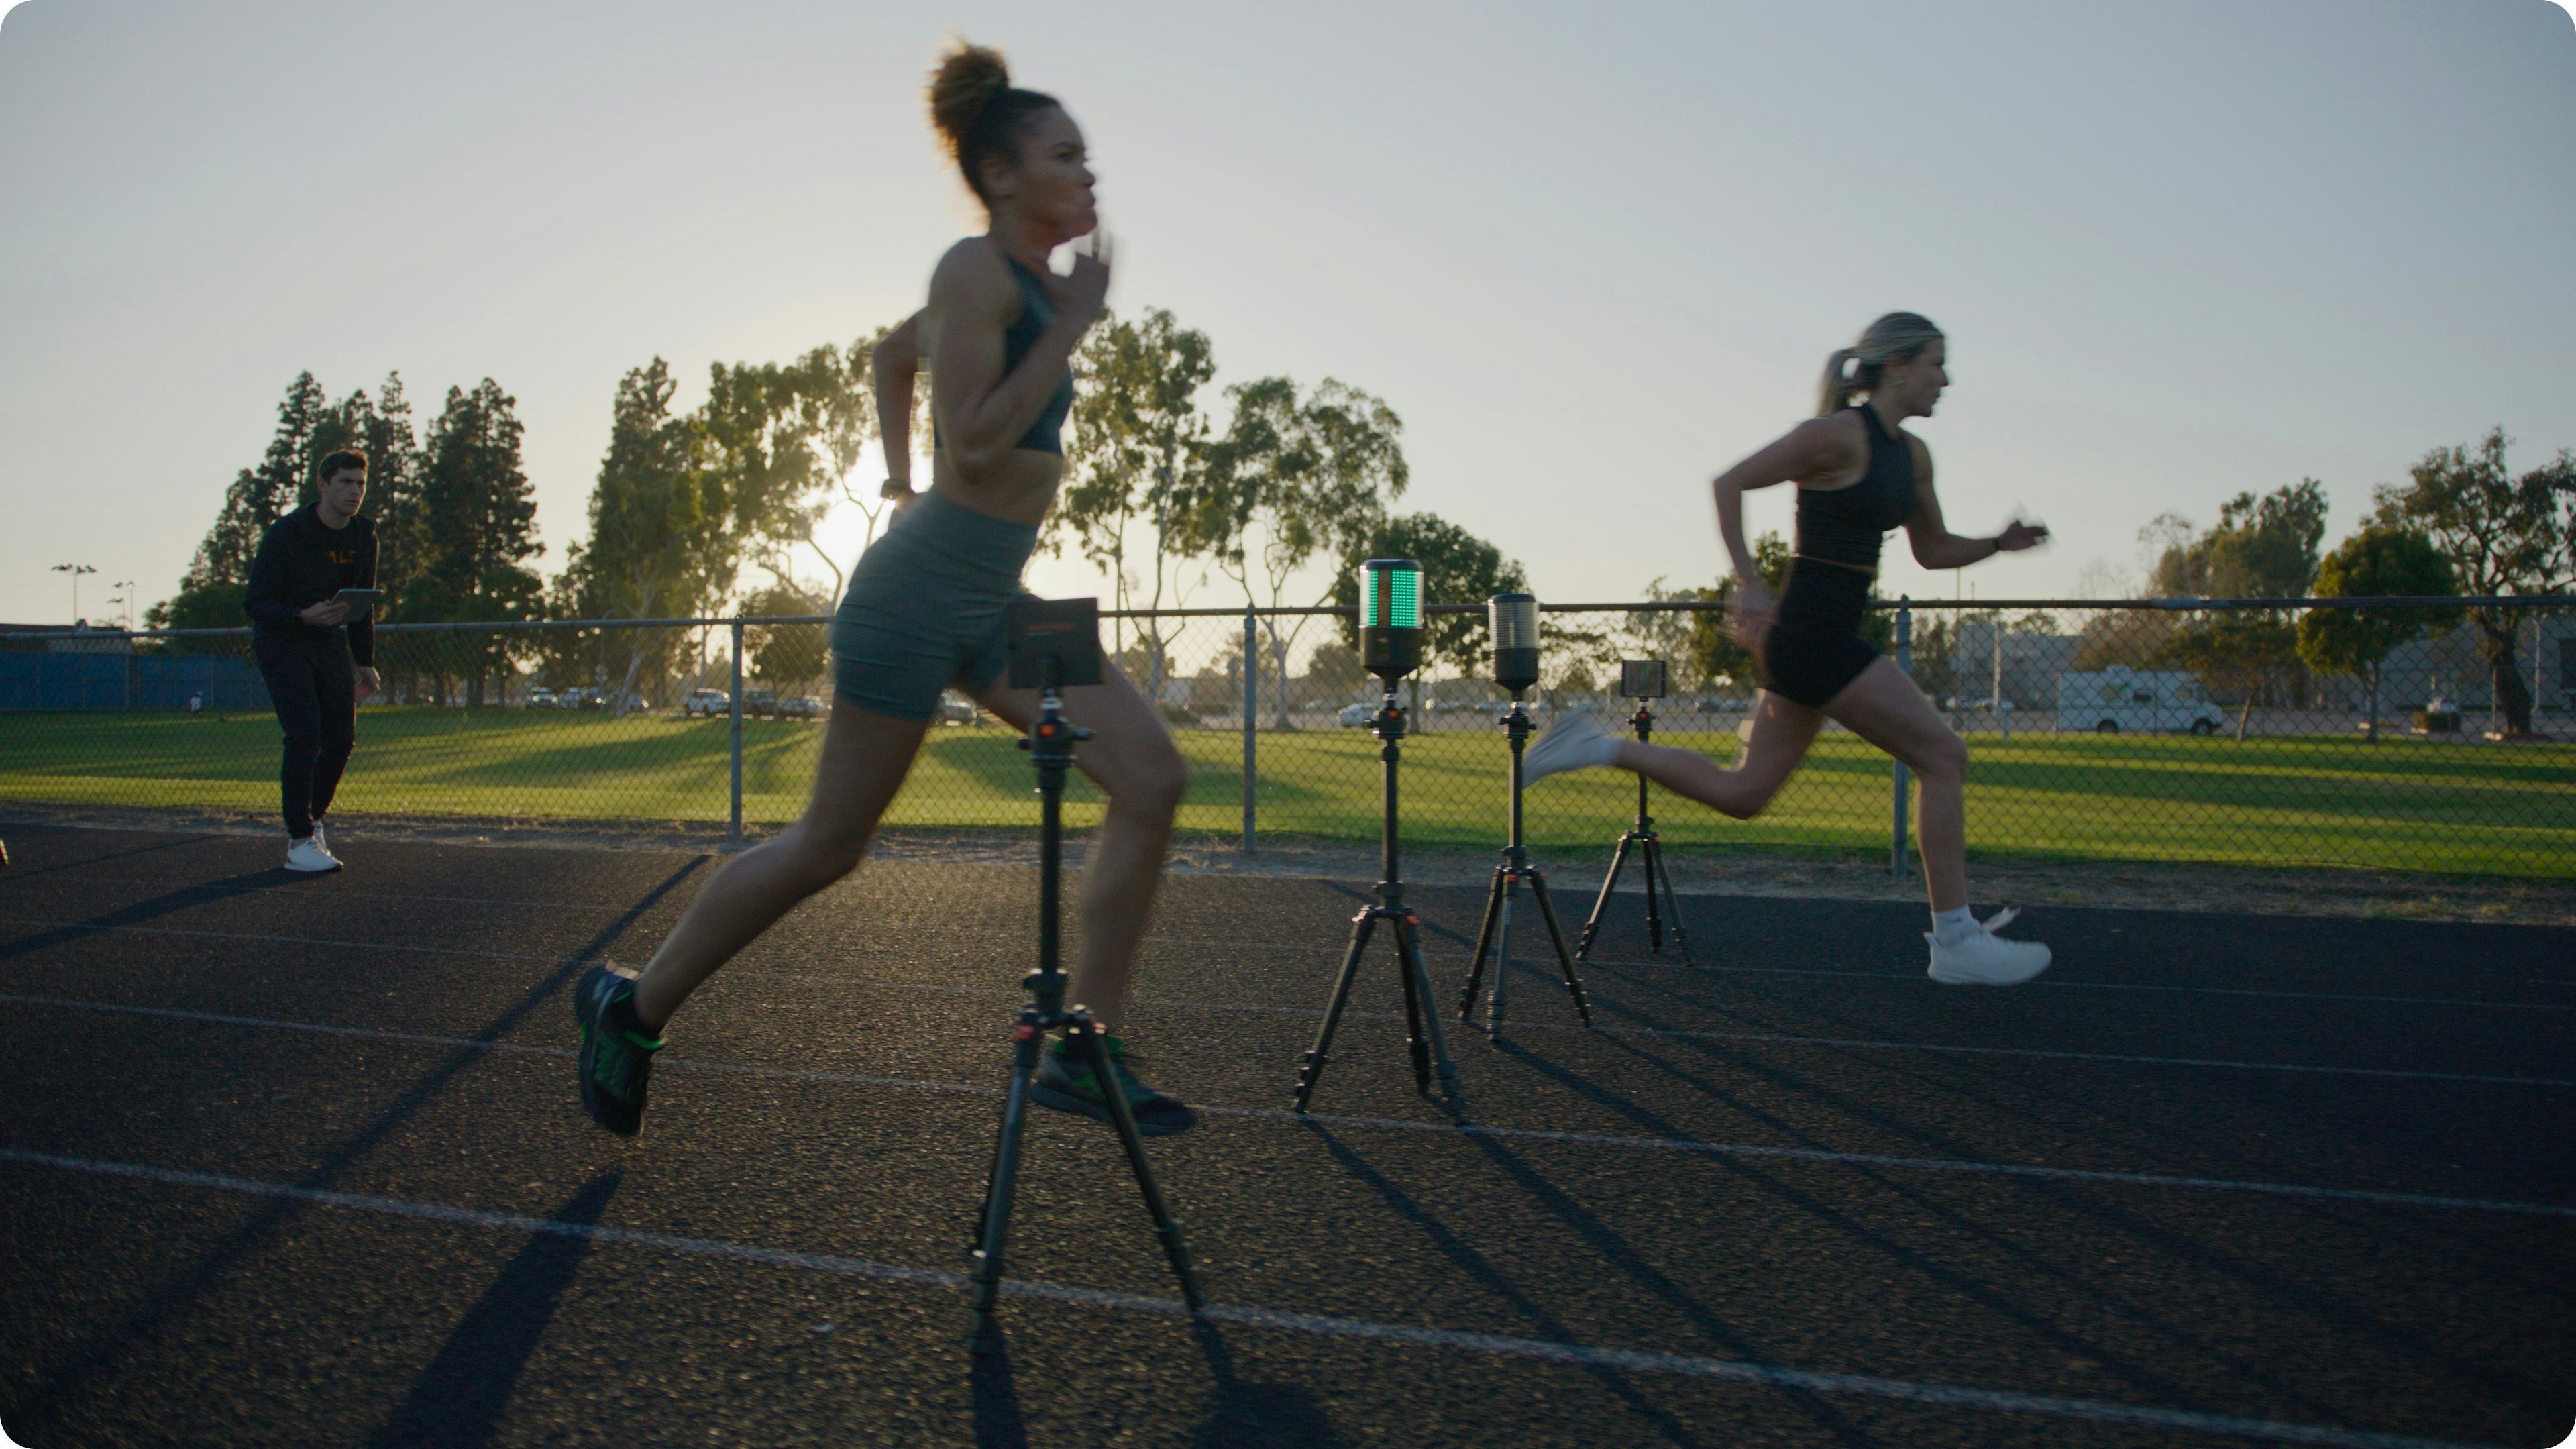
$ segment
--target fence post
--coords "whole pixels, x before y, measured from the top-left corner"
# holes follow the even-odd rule
[[[1258,645],[1256,615],[1249,603],[1244,614],[1242,649],[1242,827],[1241,850],[1246,854],[1254,852],[1256,829],[1256,713],[1258,706]]]
[[[738,840],[743,835],[743,779],[742,712],[744,626],[738,618],[730,626],[732,660],[731,664],[730,717],[730,837]]]
[[[1909,817],[1907,792],[1908,769],[1900,759],[1893,764],[1893,824],[1891,858],[1891,875],[1901,878],[1908,874],[1906,855]],[[1895,627],[1896,663],[1898,668],[1911,676],[1910,647],[1911,620],[1909,596],[1901,596]]]

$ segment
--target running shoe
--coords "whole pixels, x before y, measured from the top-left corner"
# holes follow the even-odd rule
[[[1087,1116],[1105,1123],[1113,1120],[1090,1064],[1051,1047],[1043,1053],[1030,1093],[1037,1102],[1053,1109]],[[1196,1122],[1196,1113],[1177,1099],[1150,1088],[1134,1075],[1127,1063],[1124,1041],[1111,1035],[1106,1040],[1112,1071],[1143,1136],[1170,1135],[1188,1130]]]
[[[291,841],[284,865],[287,870],[305,873],[326,873],[340,870],[343,864],[329,853],[321,843],[318,835]]]
[[[1589,710],[1577,710],[1560,719],[1535,742],[1526,748],[1523,759],[1523,778],[1528,784],[1556,773],[1611,764],[1615,758],[1618,740],[1607,733]]]
[[[2051,949],[2039,942],[2006,939],[1994,934],[2018,915],[2018,908],[2006,908],[1982,923],[1977,923],[1953,940],[1945,942],[1937,931],[1924,933],[1931,946],[1931,961],[1926,973],[1934,980],[1947,984],[2006,986],[2021,984],[2039,976],[2051,963]]]
[[[630,1138],[639,1134],[653,1057],[665,1044],[642,1029],[633,1009],[633,979],[596,963],[582,977],[574,1002],[582,1043],[578,1060],[582,1106],[601,1127]]]

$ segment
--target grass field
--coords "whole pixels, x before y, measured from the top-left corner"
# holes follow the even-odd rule
[[[1971,736],[1970,846],[1987,855],[2358,867],[2519,876],[2576,876],[2576,745],[2484,746],[2348,739],[2022,735],[2009,742]],[[723,821],[728,815],[727,722],[497,710],[382,708],[361,713],[359,757],[335,807],[346,813],[412,816]],[[0,715],[0,801],[268,812],[276,807],[277,727],[266,713],[206,716],[121,712]],[[1675,846],[1885,851],[1892,819],[1889,762],[1857,740],[1829,734],[1768,814],[1741,824],[1658,792],[1658,824]],[[1379,811],[1376,742],[1359,730],[1320,730],[1259,736],[1259,827],[1264,834],[1373,839]],[[1010,731],[951,727],[936,731],[888,823],[916,827],[1023,826],[1036,821],[1030,771]],[[1497,844],[1504,830],[1500,734],[1479,730],[1418,735],[1405,742],[1404,819],[1408,839],[1428,846]],[[1530,789],[1529,836],[1539,846],[1607,846],[1628,823],[1636,799],[1630,776],[1588,771]],[[745,722],[745,820],[788,821],[804,805],[820,724],[759,720]],[[1196,767],[1182,826],[1231,836],[1241,828],[1241,736],[1229,730],[1182,730],[1176,736]],[[1673,734],[1658,739],[1732,758],[1733,736]],[[1067,816],[1078,825],[1097,820],[1097,795],[1077,782]]]

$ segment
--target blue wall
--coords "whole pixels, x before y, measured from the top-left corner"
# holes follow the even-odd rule
[[[82,652],[0,652],[0,711],[131,709],[184,711],[192,694],[202,693],[207,709],[269,709],[269,695],[252,661],[237,655],[134,655]]]

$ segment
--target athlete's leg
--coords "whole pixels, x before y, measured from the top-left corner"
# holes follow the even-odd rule
[[[1968,749],[1907,674],[1881,657],[1827,703],[1825,713],[1906,765],[1919,783],[1916,833],[1933,911],[1955,910],[1968,904],[1965,866],[1963,793],[1968,767]]]
[[[354,747],[355,666],[343,648],[335,646],[315,651],[314,686],[318,710],[318,747],[311,775],[310,814],[317,825],[329,809]]]
[[[657,1034],[684,999],[731,957],[802,900],[846,876],[857,867],[881,817],[904,781],[927,726],[860,708],[838,697],[833,700],[808,810],[790,829],[731,860],[700,892],[638,978],[633,999],[636,1015],[647,1029]]]
[[[1764,810],[1806,754],[1826,716],[1820,711],[1766,690],[1758,695],[1752,711],[1750,736],[1735,767],[1725,769],[1695,751],[1628,740],[1620,741],[1611,763],[1642,775],[1687,798],[1706,804],[1735,819],[1750,819]]]
[[[1107,796],[1106,812],[1080,883],[1082,945],[1072,979],[1073,1000],[1089,1007],[1104,1029],[1114,1031],[1121,1017],[1128,974],[1147,926],[1164,865],[1175,814],[1189,780],[1188,767],[1168,731],[1141,694],[1115,666],[1105,663],[1103,684],[1064,691],[1063,708],[1070,721],[1095,733],[1076,748],[1076,764]],[[981,704],[1023,731],[1036,718],[1037,691],[1008,689],[998,681],[977,694]]]

